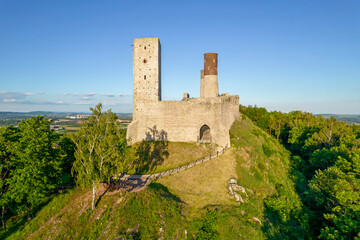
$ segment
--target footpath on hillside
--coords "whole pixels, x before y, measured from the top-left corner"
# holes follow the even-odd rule
[[[218,147],[218,148],[215,154],[209,154],[209,156],[200,159],[184,165],[179,167],[164,171],[159,173],[139,175],[135,174],[127,175],[129,174],[121,174],[112,182],[113,184],[109,186],[111,192],[113,187],[115,190],[120,190],[130,192],[138,192],[144,190],[151,182],[151,181],[159,179],[159,178],[175,174],[186,170],[202,163],[206,162],[210,160],[218,157],[222,155],[228,147],[227,144],[224,148]]]

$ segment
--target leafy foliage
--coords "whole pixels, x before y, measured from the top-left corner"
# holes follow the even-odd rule
[[[196,236],[197,239],[208,240],[214,240],[219,239],[219,234],[217,230],[218,226],[217,223],[217,219],[216,214],[215,212],[207,211],[207,212],[200,222],[200,227],[198,232]]]
[[[0,203],[3,228],[5,231],[5,220],[15,215],[21,216],[26,209],[28,213],[28,219],[39,208],[54,191],[56,187],[63,185],[64,183],[61,179],[70,174],[69,165],[72,164],[71,156],[74,149],[70,142],[49,128],[52,121],[42,116],[29,118],[25,121],[20,122],[18,128],[11,126],[0,128]]]
[[[142,155],[132,163],[127,158],[127,150],[123,131],[119,130],[114,114],[110,111],[101,112],[101,104],[92,109],[93,115],[82,125],[82,129],[70,139],[66,136],[61,138],[49,129],[49,121],[42,117],[34,118],[20,124],[18,129],[10,127],[0,129],[0,188],[0,203],[6,219],[19,212],[18,224],[11,225],[8,232],[0,232],[0,238],[9,236],[14,231],[18,231],[9,238],[16,239],[22,238],[35,239],[44,238],[53,228],[52,235],[67,238],[97,238],[105,236],[112,238],[121,237],[125,239],[184,238],[186,233],[188,239],[235,239],[239,238],[276,239],[360,239],[360,126],[347,124],[332,118],[327,118],[297,111],[288,113],[270,112],[263,108],[239,106],[244,118],[234,123],[230,133],[233,155],[236,160],[236,174],[240,184],[250,190],[245,202],[238,206],[216,206],[211,210],[200,213],[193,219],[184,219],[186,209],[179,198],[171,194],[164,185],[153,183],[145,191],[135,194],[127,194],[115,197],[105,196],[99,204],[102,208],[92,211],[84,210],[84,202],[73,204],[72,200],[90,192],[76,189],[68,194],[55,196],[49,203],[45,201],[57,186],[71,183],[71,179],[66,179],[72,165],[74,175],[78,184],[83,187],[90,187],[117,174],[127,171],[128,167],[133,167],[137,172],[153,172],[156,165],[168,157],[167,143],[142,144],[135,154]],[[45,206],[34,220],[25,224],[20,220],[25,209],[34,209]],[[260,128],[272,135],[271,137],[253,125],[245,115],[255,122]],[[56,214],[56,222],[49,220]],[[69,205],[77,211],[69,210]],[[42,224],[49,225],[41,229]]]
[[[309,215],[309,229],[312,237],[324,239],[355,239],[360,237],[360,181],[359,159],[360,143],[359,126],[337,121],[334,117],[327,118],[297,111],[288,113],[266,112],[265,115],[271,119],[266,127],[260,120],[258,116],[249,113],[263,111],[256,107],[247,107],[241,106],[240,110],[262,128],[270,132],[286,146],[292,152],[292,173],[296,182],[296,186]],[[279,125],[280,132],[271,130],[277,125],[271,122],[281,121],[285,119],[284,124]],[[281,204],[271,201],[267,203],[269,207],[277,209]]]
[[[59,154],[60,154],[59,150],[53,147],[53,143],[59,139],[59,136],[50,129],[50,121],[40,116],[36,118],[29,118],[26,122],[22,121],[19,125],[19,141],[15,142],[15,146],[16,156],[13,162],[15,167],[8,180],[9,188],[9,193],[14,201],[21,207],[25,207],[29,210],[41,203],[42,199],[54,190],[60,177]]]
[[[11,126],[0,129],[0,200],[1,214],[3,229],[6,229],[5,218],[5,214],[8,208],[12,205],[11,196],[8,191],[9,187],[8,181],[9,181],[12,172],[15,168],[15,159],[16,153],[15,142],[18,140],[19,136],[17,129],[12,126]]]
[[[61,185],[73,185],[73,179],[71,175],[71,172],[73,164],[75,160],[75,151],[76,147],[72,139],[66,136],[65,136],[60,139],[60,140],[58,145],[61,151],[61,162],[60,166],[62,173],[61,181]]]
[[[76,177],[76,181],[79,186],[87,188],[93,186],[93,201],[92,208],[95,208],[96,185],[101,181],[105,180],[110,181],[110,178],[122,173],[127,167],[127,159],[125,154],[126,150],[126,140],[122,137],[122,133],[119,131],[118,122],[116,122],[117,116],[109,110],[103,113],[101,103],[94,108],[90,108],[92,115],[85,121],[83,121],[82,126],[78,132],[72,137],[76,146],[75,156],[76,158],[73,165],[73,173]]]

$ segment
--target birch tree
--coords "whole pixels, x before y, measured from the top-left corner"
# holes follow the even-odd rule
[[[95,208],[96,193],[99,182],[105,180],[109,181],[111,177],[123,172],[126,166],[126,159],[125,155],[126,147],[126,139],[121,135],[118,122],[116,122],[117,116],[109,110],[105,112],[102,112],[102,104],[100,103],[94,108],[90,108],[92,115],[86,120],[84,120],[80,129],[73,137],[74,142],[76,146],[75,157],[76,159],[73,165],[72,171],[78,185],[84,188],[92,188],[92,209]]]

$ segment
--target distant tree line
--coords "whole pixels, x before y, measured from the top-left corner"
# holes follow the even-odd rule
[[[297,190],[305,207],[303,214],[306,218],[310,238],[329,239],[360,239],[360,125],[350,125],[345,122],[340,122],[333,118],[325,118],[321,116],[315,116],[309,113],[298,111],[283,113],[275,111],[270,113],[264,108],[253,106],[247,107],[240,105],[240,112],[249,118],[261,128],[280,141],[291,153],[292,178],[296,184]]]

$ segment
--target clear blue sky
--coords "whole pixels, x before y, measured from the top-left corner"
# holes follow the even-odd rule
[[[240,96],[240,103],[244,105],[256,105],[279,111],[301,110],[316,113],[337,113],[360,114],[360,1],[311,0],[255,1],[131,1],[109,0],[98,1],[84,0],[48,0],[36,1],[0,0],[0,111],[30,111],[39,110],[62,111],[87,111],[99,101],[116,112],[132,112],[132,44],[135,37],[159,37],[162,45],[162,94],[164,100],[180,100],[184,92],[189,92],[191,97],[199,97],[200,71],[203,66],[203,52],[215,52],[219,53],[219,93],[229,92]]]

